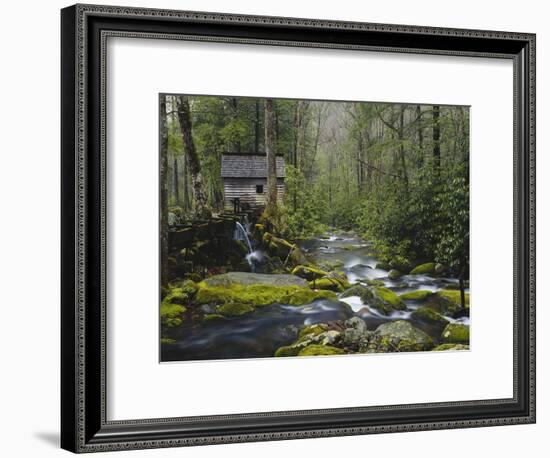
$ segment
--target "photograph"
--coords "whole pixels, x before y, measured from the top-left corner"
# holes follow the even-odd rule
[[[159,324],[161,362],[413,352],[470,350],[470,106],[357,101],[342,101],[161,93],[159,97],[160,251]]]

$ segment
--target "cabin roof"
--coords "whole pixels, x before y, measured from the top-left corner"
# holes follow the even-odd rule
[[[221,178],[267,178],[267,163],[265,154],[222,154],[221,167]],[[276,170],[277,178],[285,178],[285,162],[283,156],[276,156]]]

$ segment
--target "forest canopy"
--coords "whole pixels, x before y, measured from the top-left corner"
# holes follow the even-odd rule
[[[225,153],[283,155],[286,165],[284,200],[269,211],[276,234],[291,240],[308,238],[332,228],[353,230],[374,243],[382,259],[404,264],[419,260],[442,262],[459,276],[467,275],[469,267],[469,107],[360,102],[340,102],[212,96],[161,95],[161,145],[166,151],[164,191],[168,206],[180,208],[184,219],[202,218],[225,212],[221,160]]]

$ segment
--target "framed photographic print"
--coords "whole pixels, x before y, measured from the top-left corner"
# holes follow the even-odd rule
[[[75,452],[87,452],[529,423],[535,421],[535,42],[533,34],[84,5],[62,9],[62,447]]]

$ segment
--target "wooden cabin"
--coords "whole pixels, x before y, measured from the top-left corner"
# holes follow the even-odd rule
[[[248,208],[254,209],[256,208],[265,207],[267,195],[267,163],[265,154],[241,154],[227,153],[222,155],[221,166],[221,175],[224,187],[224,204],[227,209]],[[284,197],[285,162],[283,156],[276,156],[276,163],[277,185],[278,201],[281,202]]]

